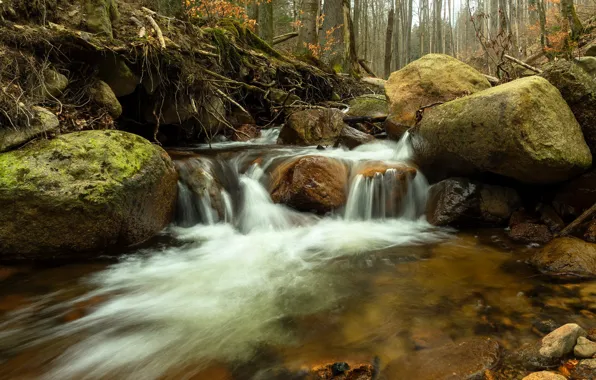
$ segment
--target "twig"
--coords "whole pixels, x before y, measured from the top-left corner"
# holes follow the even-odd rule
[[[249,115],[251,114],[241,105],[234,100],[229,96],[219,89],[216,88],[215,91],[225,98],[231,103],[238,107],[240,110]]]
[[[505,54],[503,57],[527,69],[537,73],[540,74],[543,72],[542,70],[532,66],[509,55]]]
[[[559,237],[562,236],[566,236],[572,233],[575,228],[587,219],[596,213],[596,203],[593,205],[572,222],[560,232],[555,236]]]
[[[286,41],[290,39],[294,38],[298,36],[298,32],[292,32],[290,33],[289,33],[274,37],[273,40],[272,45],[275,45]]]

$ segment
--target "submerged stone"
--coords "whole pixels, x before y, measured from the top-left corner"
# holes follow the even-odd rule
[[[140,243],[152,237],[170,222],[175,204],[177,175],[170,158],[163,150],[138,136],[118,131],[86,131],[64,135],[54,139],[36,141],[19,150],[0,154],[0,253],[3,259],[50,259],[58,257],[89,257],[114,246],[127,246]]]
[[[561,237],[553,240],[531,258],[531,263],[542,273],[555,277],[596,278],[596,244],[583,241],[579,239],[571,237]]]
[[[494,340],[482,338],[478,338],[458,343],[448,344],[438,348],[422,350],[390,363],[384,372],[398,374],[404,379],[429,380],[442,380],[463,379],[470,380],[481,378],[485,372],[498,364],[500,356],[500,344]]]

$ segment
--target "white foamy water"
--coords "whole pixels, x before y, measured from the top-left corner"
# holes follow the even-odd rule
[[[196,367],[209,361],[244,361],[250,359],[259,345],[293,344],[296,338],[284,322],[289,318],[317,313],[333,307],[343,295],[333,285],[332,273],[326,269],[337,260],[391,247],[429,244],[446,238],[447,234],[431,227],[420,217],[428,186],[421,172],[407,184],[403,207],[391,204],[390,199],[396,181],[391,171],[371,178],[353,176],[345,212],[323,217],[298,212],[272,202],[267,189],[267,169],[278,159],[316,153],[344,160],[348,163],[370,160],[392,163],[405,159],[407,147],[389,143],[376,143],[351,151],[340,150],[315,151],[311,149],[275,152],[275,157],[263,157],[262,164],[254,163],[244,166],[242,156],[230,160],[228,173],[234,173],[222,195],[224,217],[217,215],[209,190],[193,187],[192,178],[181,176],[178,216],[180,226],[171,228],[170,233],[178,242],[177,246],[155,251],[143,251],[88,279],[95,291],[72,303],[97,296],[106,296],[108,300],[87,316],[59,327],[51,333],[49,338],[77,336],[79,340],[64,353],[47,379],[94,379],[103,378],[156,379],[172,370],[188,365]],[[215,160],[199,162],[200,168],[215,169]]]

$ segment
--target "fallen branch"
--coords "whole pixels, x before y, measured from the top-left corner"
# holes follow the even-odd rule
[[[362,59],[359,59],[358,62],[363,69],[371,76],[375,78],[378,78],[366,63],[366,61]]]
[[[348,116],[343,119],[344,123],[353,124],[358,123],[362,123],[366,122],[371,123],[377,123],[384,122],[387,118],[386,114],[383,116],[378,116],[374,117],[366,116]]]
[[[499,84],[500,82],[499,78],[490,75],[484,74],[483,75],[489,82],[492,86],[495,86]]]
[[[381,88],[385,88],[386,83],[387,81],[383,79],[370,77],[365,77],[361,79],[362,82],[380,87]]]
[[[503,57],[527,69],[539,74],[543,72],[542,70],[532,66],[509,55],[505,54]]]
[[[155,31],[156,31],[157,37],[160,43],[161,48],[164,49],[166,48],[165,40],[164,39],[163,34],[159,26],[150,14],[149,13],[146,17]]]
[[[556,237],[565,236],[569,235],[581,224],[587,219],[595,215],[596,213],[596,203],[593,205],[572,222],[560,232],[556,235]]]
[[[292,32],[290,33],[289,33],[274,37],[273,40],[272,45],[275,45],[286,41],[290,39],[294,38],[298,36],[298,32]]]

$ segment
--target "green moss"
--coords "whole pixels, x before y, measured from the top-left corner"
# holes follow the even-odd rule
[[[113,189],[140,171],[145,163],[155,155],[155,147],[149,142],[138,136],[118,131],[86,131],[64,135],[52,140],[43,140],[29,145],[22,149],[0,154],[0,190],[11,192],[43,192],[62,193],[66,195],[75,193],[80,194],[79,198],[94,203],[106,203]]]

